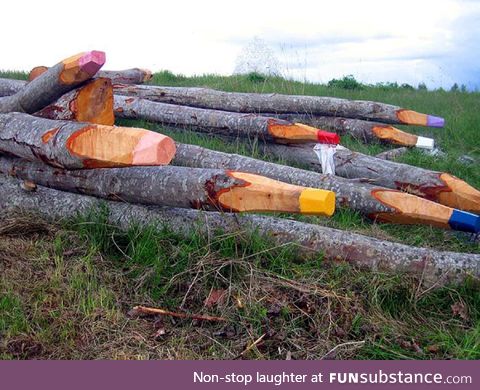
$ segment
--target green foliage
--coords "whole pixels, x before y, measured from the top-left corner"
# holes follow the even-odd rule
[[[365,86],[356,80],[353,75],[349,75],[345,76],[341,79],[333,79],[328,82],[327,86],[330,88],[336,88],[348,90],[360,90],[365,89]]]
[[[253,83],[262,83],[266,81],[267,79],[267,77],[266,76],[256,72],[251,72],[246,75],[248,80],[249,81]]]

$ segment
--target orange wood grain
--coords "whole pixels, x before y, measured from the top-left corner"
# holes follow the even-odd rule
[[[452,175],[445,173],[441,173],[440,178],[451,191],[443,191],[438,194],[438,200],[443,204],[459,209],[476,213],[480,213],[480,191],[471,186],[464,181]]]
[[[418,137],[415,135],[407,133],[396,128],[392,126],[374,126],[372,130],[375,135],[380,139],[389,141],[399,145],[408,146],[415,146],[417,142]]]

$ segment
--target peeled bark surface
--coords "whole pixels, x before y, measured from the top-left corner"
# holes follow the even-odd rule
[[[93,77],[105,62],[105,54],[102,52],[93,51],[91,52],[78,54],[63,61],[52,67],[46,72],[34,80],[30,82],[22,89],[14,95],[0,98],[0,112],[16,112],[33,113],[38,111],[56,100],[66,93],[75,88],[87,80]]]
[[[191,167],[218,168],[256,173],[287,183],[308,187],[321,188],[335,192],[337,207],[348,207],[361,213],[374,220],[404,224],[421,224],[435,226],[449,229],[453,228],[472,232],[477,232],[480,226],[478,218],[470,218],[473,223],[460,226],[455,226],[450,223],[454,210],[452,209],[410,194],[364,183],[357,180],[349,180],[336,176],[323,174],[268,162],[248,157],[215,151],[193,145],[177,143],[177,152],[171,164]],[[463,215],[457,209],[456,215]]]
[[[141,165],[159,165],[168,164],[174,156],[175,148],[173,140],[158,133],[142,129],[99,125],[67,121],[58,121],[40,118],[20,113],[0,114],[0,151],[8,153],[30,160],[39,160],[54,166],[73,169],[118,166]]]
[[[236,112],[251,113],[300,113],[330,116],[338,116],[352,118],[374,120],[385,123],[398,124],[409,124],[439,127],[443,127],[444,119],[419,113],[396,106],[377,102],[344,99],[328,97],[292,95],[226,92],[206,88],[186,87],[169,87],[145,85],[115,85],[115,94],[143,98],[154,101],[172,104]]]
[[[25,212],[34,213],[50,221],[74,217],[81,213],[86,213],[106,203],[108,207],[108,223],[123,229],[127,229],[132,226],[167,226],[177,233],[187,236],[194,231],[204,235],[220,230],[230,234],[239,234],[246,231],[254,231],[269,238],[274,245],[282,245],[290,243],[298,246],[298,257],[306,260],[321,253],[328,261],[346,261],[356,266],[376,270],[383,270],[396,273],[407,272],[419,276],[425,285],[438,286],[446,282],[461,282],[468,274],[478,278],[480,274],[480,255],[437,251],[425,248],[417,248],[389,242],[344,231],[273,217],[254,215],[234,215],[226,213],[208,212],[171,208],[146,207],[119,202],[105,201],[92,197],[64,192],[38,186],[36,190],[28,192],[21,189],[20,182],[16,179],[0,176],[0,209],[5,213]]]
[[[318,116],[306,114],[281,114],[277,115],[273,114],[272,116],[289,121],[302,123],[322,129],[333,131],[342,136],[349,135],[361,142],[368,143],[388,143],[407,146],[416,146],[418,139],[417,135],[408,133],[391,126],[386,125],[382,123],[348,118],[338,117]],[[264,115],[269,116],[266,112]]]
[[[134,97],[114,96],[114,103],[115,115],[120,118],[137,119],[142,119],[163,124],[192,129],[212,134],[234,137],[258,137],[269,142],[297,143],[304,142],[318,142],[336,144],[340,143],[337,134],[321,131],[315,128],[274,118],[259,116],[255,114],[244,114],[214,110],[160,103]]]
[[[191,168],[174,166],[113,168],[72,171],[49,167],[43,164],[0,155],[0,172],[11,175],[49,187],[62,190],[93,195],[100,197],[134,203],[190,208],[231,211],[272,211],[329,215],[333,215],[335,198],[333,191],[315,190],[283,183],[261,176],[239,172],[216,169]],[[307,207],[302,204],[302,198],[309,195]]]
[[[152,72],[145,69],[135,68],[130,69],[114,71],[105,70],[101,70],[97,73],[96,77],[108,78],[115,84],[141,84],[148,81],[152,78]],[[29,81],[33,80],[42,74],[46,72],[49,68],[44,66],[37,66],[31,70],[28,79]]]
[[[51,119],[60,120],[67,120],[81,122],[86,122],[111,126],[115,123],[115,118],[113,110],[113,90],[111,80],[107,78],[96,78],[83,86],[67,93],[51,104],[39,111],[35,113],[35,116]]]
[[[339,148],[334,156],[336,175],[346,178],[364,179],[376,185],[388,188],[401,190],[457,209],[480,213],[480,192],[463,181],[450,174],[428,170],[418,167],[378,158],[366,155],[343,148]],[[312,170],[321,172],[321,164],[312,147],[288,146],[269,144],[264,143],[260,145],[264,152],[294,163],[306,165]]]

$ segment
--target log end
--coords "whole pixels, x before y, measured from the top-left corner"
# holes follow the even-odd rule
[[[415,125],[435,127],[444,127],[445,122],[444,118],[434,116],[420,113],[411,110],[401,109],[396,112],[397,119],[404,124],[411,125]]]
[[[389,125],[381,126],[377,125],[372,128],[373,134],[380,140],[388,142],[399,145],[412,147],[416,145],[418,140],[418,136],[405,132],[394,127]]]
[[[105,53],[100,51],[91,51],[89,52],[81,53],[66,59],[62,62],[64,67],[59,77],[61,83],[68,85],[77,84],[92,78],[103,65],[105,62]]]
[[[170,163],[174,156],[176,151],[176,147],[174,142],[171,138],[155,132],[147,131],[140,139],[133,152],[132,161],[132,165],[166,165]]]
[[[332,216],[335,210],[335,192],[329,191],[319,189],[307,188],[301,192],[299,199],[300,209],[301,214],[307,214],[328,216],[328,217]]]
[[[174,140],[161,134],[143,129],[98,125],[91,125],[80,129],[71,135],[66,143],[68,151],[73,155],[82,159],[85,168],[116,167],[138,165],[166,165],[173,159],[176,150]]]
[[[112,126],[115,120],[113,108],[113,89],[111,80],[106,78],[97,78],[79,90],[76,99],[74,111],[76,120],[80,122],[86,122]]]
[[[464,181],[452,175],[445,173],[441,173],[440,178],[446,185],[446,189],[438,194],[438,201],[441,203],[451,207],[476,213],[480,213],[480,191],[471,186]]]
[[[152,79],[153,77],[153,72],[147,69],[140,69],[141,72],[143,72],[143,82],[146,82]]]
[[[38,67],[34,67],[30,72],[28,77],[28,81],[31,81],[35,79],[44,73],[48,70],[48,67],[44,66],[36,66]]]
[[[268,131],[271,136],[280,142],[293,143],[299,143],[316,142],[332,144],[337,144],[341,141],[337,134],[325,131],[300,123],[293,123],[286,121],[274,119],[270,119],[268,122]]]

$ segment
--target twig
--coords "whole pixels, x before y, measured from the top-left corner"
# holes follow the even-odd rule
[[[130,313],[133,314],[162,315],[166,315],[179,318],[186,318],[198,320],[211,321],[215,321],[224,322],[228,320],[222,317],[218,317],[205,315],[201,315],[182,313],[173,312],[162,309],[157,308],[153,308],[141,306],[135,306]]]
[[[329,356],[336,350],[341,347],[348,346],[352,346],[359,347],[364,345],[365,343],[365,341],[351,341],[353,342],[348,342],[342,343],[337,345],[323,356],[323,357],[319,359],[322,360]]]
[[[266,335],[266,333],[264,333],[244,350],[234,359],[238,359],[243,356],[257,345],[261,342]]]

